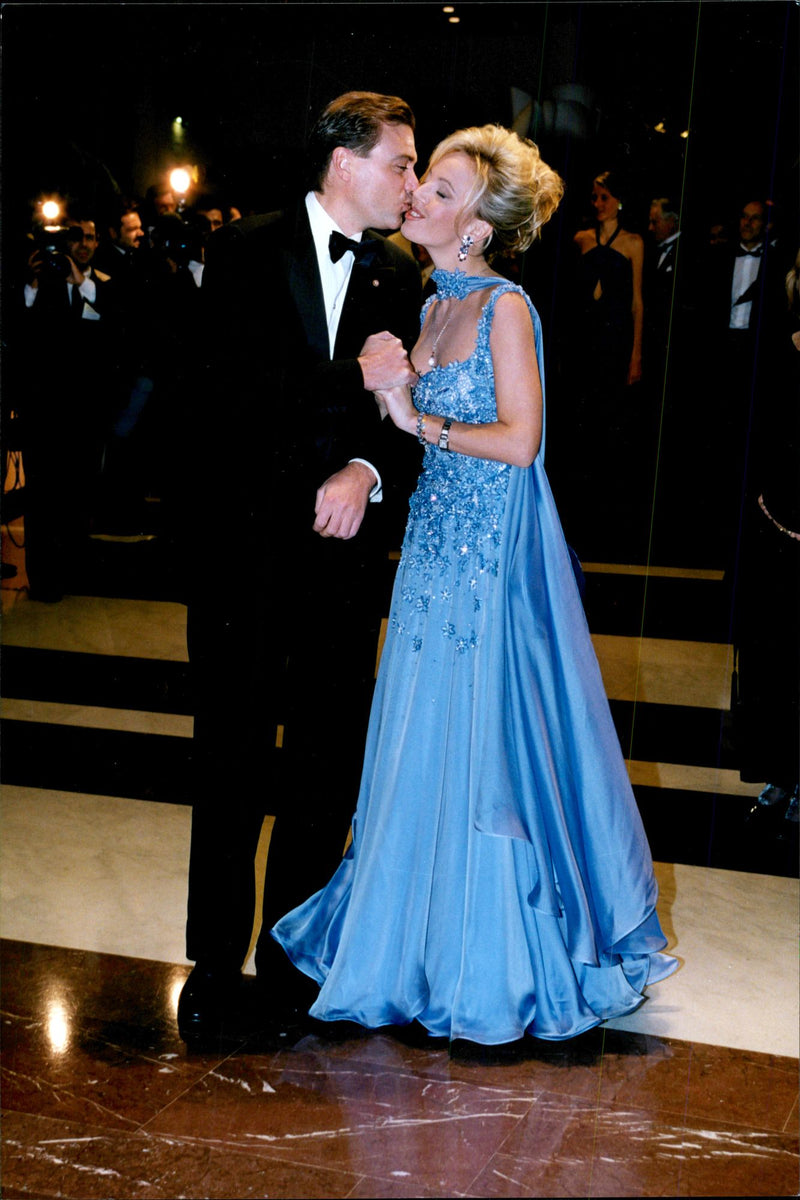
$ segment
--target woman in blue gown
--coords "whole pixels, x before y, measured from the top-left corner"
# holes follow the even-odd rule
[[[675,970],[656,913],[657,888],[648,846],[608,707],[568,552],[545,474],[541,329],[525,291],[491,271],[485,252],[526,249],[558,205],[563,185],[532,144],[495,125],[458,132],[438,146],[401,230],[434,258],[436,293],[426,303],[412,359],[420,378],[413,395],[400,389],[376,397],[396,425],[425,442],[424,468],[412,501],[373,704],[351,845],[329,885],[280,920],[272,931],[297,967],[322,986],[310,1014],[322,1020],[349,1020],[370,1028],[418,1022],[434,1036],[498,1045],[524,1036],[563,1040],[641,1005],[644,987]]]

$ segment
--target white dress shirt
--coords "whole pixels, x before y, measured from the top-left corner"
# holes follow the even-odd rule
[[[100,319],[96,310],[92,307],[96,300],[96,283],[89,269],[84,275],[83,283],[79,286],[79,291],[84,300],[82,318],[95,320]],[[26,283],[24,288],[25,306],[30,309],[35,303],[39,288]],[[74,284],[70,281],[66,281],[68,292],[68,301],[71,306]]]
[[[329,248],[330,235],[334,231],[345,234],[318,201],[314,191],[309,191],[304,199],[309,219],[322,286],[328,333],[330,359],[333,360],[334,350],[344,299],[355,259],[352,251],[348,251],[335,263],[331,260]],[[360,458],[353,458],[350,462],[360,462],[369,467],[377,479],[369,498],[372,503],[382,501],[382,481],[379,473],[372,463]],[[362,233],[352,235],[352,240],[360,242]]]
[[[729,329],[742,330],[749,329],[752,307],[752,302],[737,304],[737,299],[744,294],[758,277],[761,263],[761,257],[749,254],[735,258],[731,295],[731,311]],[[743,250],[749,248],[742,246]]]
[[[669,253],[672,246],[680,237],[680,231],[678,231],[666,238],[658,244],[657,248],[659,252],[659,257],[657,265],[657,269],[661,268],[665,259]],[[672,272],[673,268],[671,263],[667,268],[667,272]]]

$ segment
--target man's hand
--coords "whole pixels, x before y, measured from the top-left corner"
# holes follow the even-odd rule
[[[70,266],[70,273],[68,277],[68,282],[72,283],[74,286],[79,287],[84,283],[85,277],[83,273],[78,267],[71,257],[65,255]]]
[[[323,537],[352,538],[359,531],[369,500],[369,495],[376,482],[375,474],[363,463],[353,462],[329,478],[317,491],[315,508],[316,518],[313,529]]]
[[[44,256],[41,249],[36,249],[27,260],[28,274],[28,284],[37,290],[44,268]],[[79,287],[84,283],[85,276],[69,256],[62,253],[62,257],[69,264],[69,272],[65,280]]]
[[[386,330],[367,338],[358,357],[364,379],[364,390],[375,392],[397,387],[412,386],[417,383],[418,377],[400,340]]]

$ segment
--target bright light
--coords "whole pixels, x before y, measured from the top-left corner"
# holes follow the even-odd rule
[[[661,133],[666,133],[666,127],[663,121],[661,121],[653,127],[655,131]]]
[[[177,1016],[178,1004],[181,992],[186,981],[184,975],[174,977],[169,987],[169,1000],[171,1012]]]
[[[178,116],[174,119],[174,124],[181,126],[183,123],[182,117]]]
[[[446,14],[454,13],[455,10],[453,6],[445,6],[442,11]]]
[[[43,203],[41,207],[41,211],[44,218],[49,221],[56,221],[60,215],[60,206],[56,201],[50,200]]]
[[[453,24],[460,23],[460,18],[456,16],[451,16],[448,18],[448,22]]]
[[[47,1016],[47,1035],[52,1051],[57,1054],[63,1053],[68,1047],[70,1039],[70,1030],[69,1017],[65,1006],[59,1000],[49,1002]]]
[[[170,173],[169,182],[174,192],[179,195],[185,195],[188,191],[191,185],[191,177],[188,171],[182,168],[176,168]]]
[[[682,139],[688,139],[689,135],[689,129],[682,131],[680,135]]]

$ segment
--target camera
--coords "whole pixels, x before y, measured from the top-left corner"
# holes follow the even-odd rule
[[[68,256],[68,242],[67,238],[69,227],[51,225],[38,227],[34,233],[34,242],[39,252],[42,266],[41,273],[43,277],[55,279],[66,279],[70,276],[72,269]]]
[[[166,215],[157,219],[152,236],[154,248],[167,258],[174,262],[178,268],[186,268],[192,259],[200,259],[202,254],[200,233],[193,223],[176,215]]]

